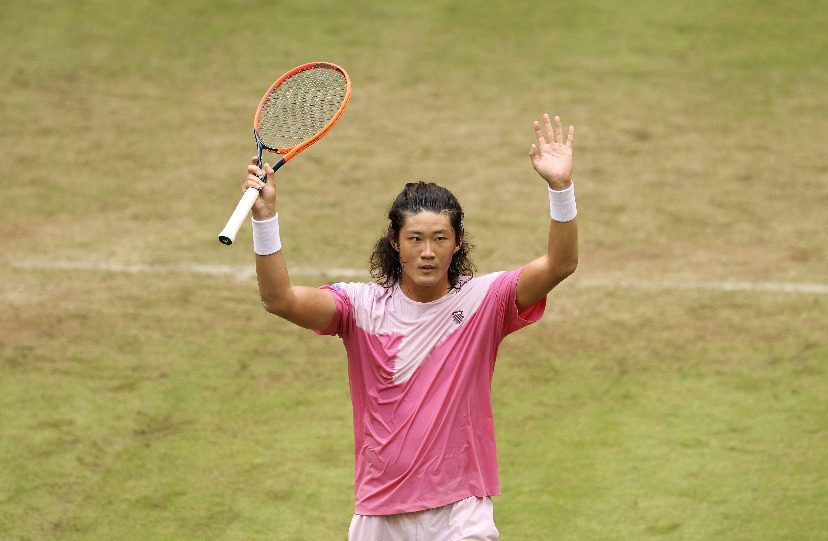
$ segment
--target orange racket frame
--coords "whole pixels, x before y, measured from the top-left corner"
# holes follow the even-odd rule
[[[351,94],[351,83],[346,71],[338,65],[326,62],[311,62],[296,67],[279,77],[263,95],[257,108],[253,123],[254,132],[259,143],[258,129],[264,106],[270,96],[284,81],[305,70],[322,68],[334,70],[342,74],[346,82],[346,90],[344,99],[339,109],[329,121],[312,137],[292,147],[280,148],[273,148],[262,143],[262,147],[277,154],[283,154],[284,163],[288,161],[294,156],[317,141],[329,131],[332,126],[338,122],[349,102]]]
[[[310,62],[296,67],[285,73],[272,84],[264,94],[257,107],[253,122],[253,133],[257,143],[258,165],[262,166],[262,153],[264,149],[283,156],[277,162],[273,164],[272,168],[275,172],[291,159],[323,137],[339,120],[348,104],[351,96],[351,84],[350,79],[344,69],[335,64],[326,62]],[[328,122],[315,134],[302,142],[291,147],[281,148],[273,148],[264,144],[258,133],[258,129],[264,106],[268,98],[283,82],[301,72],[310,69],[321,69],[333,69],[342,74],[346,83],[345,96],[338,110]],[[232,244],[238,231],[258,196],[258,190],[248,188],[245,192],[227,223],[218,236],[220,243],[227,245]],[[266,175],[262,175],[260,179],[266,182]]]

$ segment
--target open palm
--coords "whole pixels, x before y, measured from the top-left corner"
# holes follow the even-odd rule
[[[534,168],[552,189],[565,189],[570,184],[573,167],[573,160],[574,126],[569,126],[568,133],[565,141],[559,116],[554,117],[554,127],[548,114],[544,114],[544,124],[545,134],[538,121],[533,124],[537,143],[532,145],[529,153]]]

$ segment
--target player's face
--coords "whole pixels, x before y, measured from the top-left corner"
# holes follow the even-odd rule
[[[407,217],[400,231],[398,248],[403,271],[401,284],[404,292],[415,301],[426,302],[439,298],[446,294],[449,286],[448,271],[452,258],[458,246],[457,239],[447,214],[422,211]]]

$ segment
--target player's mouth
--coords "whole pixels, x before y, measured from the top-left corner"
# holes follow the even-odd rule
[[[438,268],[434,265],[421,265],[419,268],[422,272],[427,274],[433,272]]]

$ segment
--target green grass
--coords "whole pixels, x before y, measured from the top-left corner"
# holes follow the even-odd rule
[[[547,202],[526,158],[533,120],[548,110],[577,125],[576,170],[582,244],[579,273],[553,293],[543,321],[507,339],[499,357],[494,393],[503,496],[496,499],[496,518],[504,539],[821,539],[828,530],[828,400],[828,298],[823,294],[595,287],[590,280],[651,282],[726,281],[828,282],[828,165],[823,147],[828,137],[828,42],[824,2],[551,2],[315,2],[6,2],[0,9],[0,124],[3,263],[0,267],[0,540],[343,539],[353,510],[351,414],[342,344],[292,327],[262,312],[254,281],[176,272],[134,273],[26,268],[25,263],[90,262],[163,266],[252,264],[248,227],[230,249],[214,238],[235,203],[251,145],[250,117],[265,84],[290,67],[316,58],[346,67],[355,83],[352,103],[335,131],[279,173],[284,248],[293,268],[364,268],[390,201],[407,179],[422,178],[448,185],[463,201],[479,267],[485,271],[518,266],[545,247]],[[318,285],[326,278],[295,277],[296,282]]]

